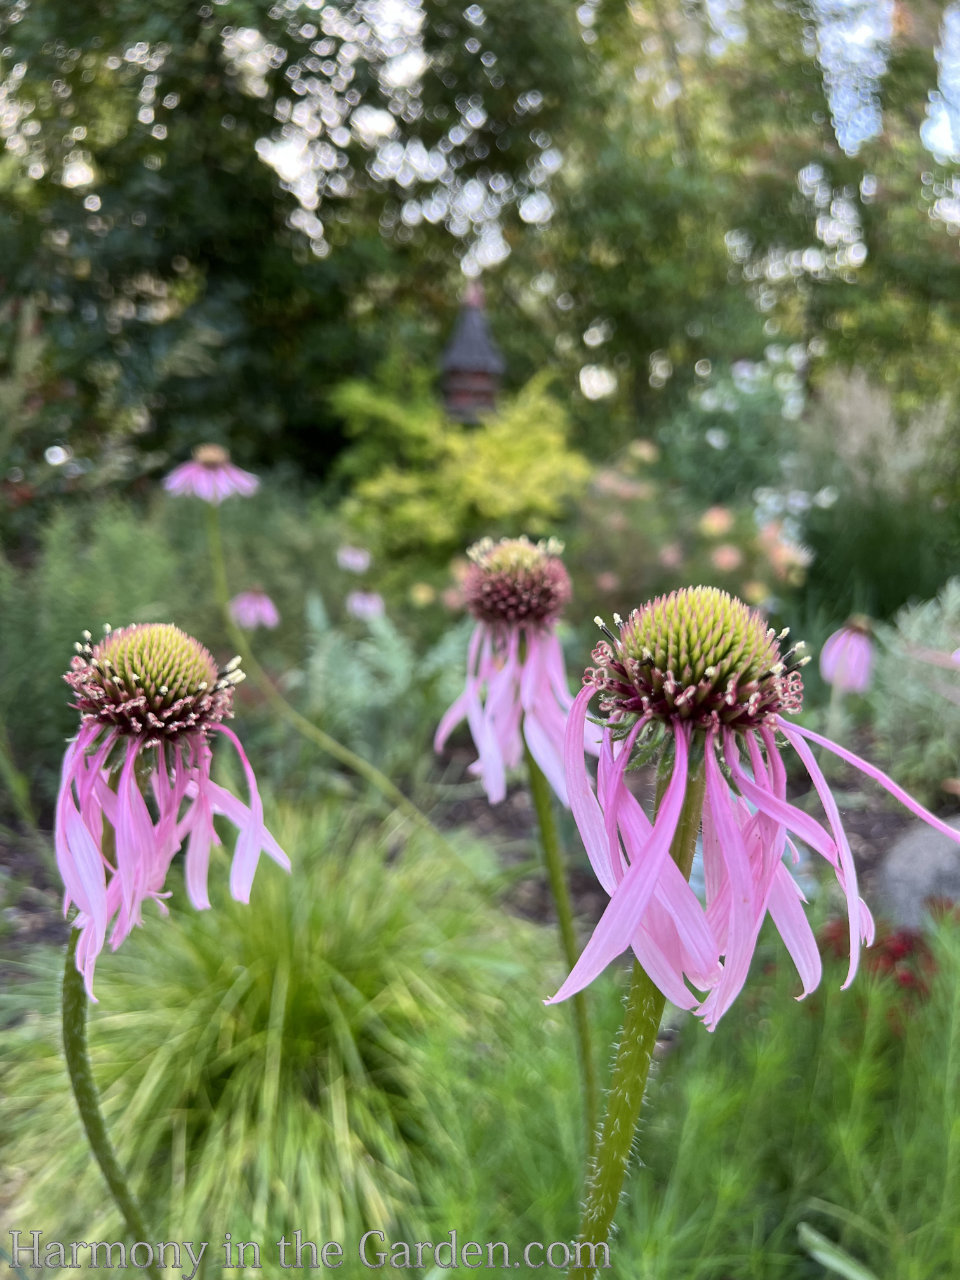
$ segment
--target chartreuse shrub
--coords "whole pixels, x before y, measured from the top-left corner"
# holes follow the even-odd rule
[[[424,1171],[449,1167],[459,1176],[466,1158],[445,1124],[447,1076],[436,1068],[448,1051],[463,1070],[493,1041],[507,1005],[523,1005],[527,1023],[561,1021],[540,1011],[536,976],[553,962],[553,941],[496,906],[482,850],[373,826],[356,809],[329,804],[280,812],[273,829],[294,863],[292,875],[261,866],[250,906],[238,906],[222,891],[211,912],[193,912],[175,881],[168,922],[145,907],[146,924],[98,967],[88,1039],[109,1129],[158,1238],[215,1240],[227,1228],[239,1239],[272,1240],[298,1227],[315,1240],[350,1240],[372,1225],[413,1240],[425,1228]],[[3,1136],[7,1221],[51,1233],[53,1239],[112,1239],[120,1226],[86,1150],[62,1065],[56,1009],[62,958],[44,951],[4,999],[7,1029],[0,1088],[7,1101]]]
[[[515,397],[505,398],[497,412],[474,427],[450,421],[435,398],[422,391],[408,402],[397,393],[354,381],[338,388],[333,400],[358,442],[341,463],[356,480],[342,511],[359,538],[377,552],[397,556],[432,552],[445,557],[483,536],[521,530],[532,536],[554,533],[570,502],[582,492],[591,471],[586,459],[568,445],[568,416],[562,404],[548,393],[546,377],[532,379]],[[380,456],[375,464],[371,449]]]

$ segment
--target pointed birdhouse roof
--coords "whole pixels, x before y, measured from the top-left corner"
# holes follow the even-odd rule
[[[504,359],[490,334],[484,309],[483,290],[479,284],[471,283],[467,288],[452,338],[442,357],[441,366],[444,373],[460,371],[488,373],[494,375],[502,374],[505,367]]]

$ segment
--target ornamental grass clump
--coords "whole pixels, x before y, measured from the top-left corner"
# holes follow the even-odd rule
[[[807,742],[815,742],[871,777],[934,828],[960,843],[960,833],[921,807],[885,774],[828,739],[790,722],[802,706],[802,643],[782,651],[786,633],[771,630],[761,614],[717,588],[700,586],[658,597],[605,631],[568,718],[564,749],[570,804],[594,870],[611,901],[555,1001],[576,994],[626,949],[633,949],[636,965],[597,1158],[589,1182],[582,1238],[605,1241],[616,1211],[665,997],[681,1008],[695,1010],[712,1031],[744,986],[763,920],[770,915],[797,969],[805,996],[819,984],[822,970],[816,940],[802,906],[804,898],[783,856],[798,857],[792,835],[820,854],[831,866],[845,900],[849,941],[848,986],[857,972],[860,944],[873,941],[874,920],[858,893],[855,865],[837,804]],[[798,753],[822,805],[825,824],[789,802],[781,750],[785,742]],[[657,813],[651,823],[628,787],[625,776],[633,760],[660,754]],[[595,697],[604,727],[595,794],[586,773],[583,745],[588,706]],[[701,829],[707,904],[702,905],[687,882]]]

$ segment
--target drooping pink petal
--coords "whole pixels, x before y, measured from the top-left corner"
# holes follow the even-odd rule
[[[184,820],[178,827],[177,835],[180,840],[188,833],[184,872],[188,897],[196,910],[209,909],[208,873],[211,845],[220,843],[213,824],[211,784],[208,780],[202,787],[196,780],[199,775],[209,779],[210,763],[210,749],[205,740],[201,740],[192,751],[192,758],[197,762],[195,766],[184,768],[184,789],[192,795],[193,801]]]
[[[73,792],[85,753],[95,735],[82,727],[78,738],[67,748],[61,772],[61,783],[57,801],[55,828],[55,849],[57,862],[66,890],[65,910],[70,901],[76,903],[82,913],[90,919],[97,944],[96,951],[103,947],[107,922],[105,868],[100,852],[75,802]]]
[[[692,888],[672,858],[666,862],[645,922],[649,921],[657,911],[665,913],[676,930],[681,950],[682,968],[687,975],[700,989],[707,989],[717,982],[721,973],[719,945],[702,906]]]
[[[468,647],[466,685],[464,691],[454,702],[441,719],[434,740],[434,751],[441,752],[451,732],[467,715],[467,708],[470,697],[474,695],[477,678],[477,670],[481,643],[485,634],[485,629],[479,624],[472,633]]]
[[[734,780],[742,795],[760,810],[776,819],[793,832],[806,844],[826,858],[835,866],[839,866],[839,856],[836,842],[824,828],[815,819],[779,797],[745,773],[740,763],[735,743],[728,738],[725,744],[725,758]]]
[[[554,793],[565,806],[570,807],[563,767],[562,754],[562,732],[558,742],[555,729],[551,733],[538,713],[540,708],[539,702],[534,708],[526,712],[523,722],[523,734],[534,760],[545,776]]]
[[[708,989],[720,974],[719,948],[695,893],[672,858],[666,860],[643,922],[651,936],[660,940],[661,951],[657,963],[662,966],[669,963],[670,950],[663,941],[667,935],[663,921],[670,921],[669,935],[675,939],[677,947],[674,980],[682,985],[684,972],[699,988]],[[617,819],[626,847],[641,848],[650,839],[653,827],[636,798],[625,785],[620,790],[617,803]],[[598,792],[602,797],[611,791],[611,772],[614,767],[611,737],[607,734],[601,752],[598,776]],[[627,864],[621,855],[614,862],[614,873],[618,883],[626,872]],[[619,755],[628,750],[627,740],[617,742]]]
[[[467,719],[478,755],[478,760],[471,770],[478,773],[482,778],[484,789],[491,804],[500,803],[506,796],[506,769],[500,745],[484,712],[477,687],[473,687],[467,699]]]
[[[774,924],[783,940],[801,979],[803,996],[810,994],[818,985],[822,976],[822,965],[814,934],[801,904],[805,900],[801,890],[790,874],[785,864],[781,863],[777,870],[768,900],[768,909]]]
[[[698,1003],[698,999],[686,986],[676,964],[670,962],[648,924],[643,923],[632,940],[632,948],[637,959],[650,979],[675,1007],[691,1011]]]
[[[146,873],[145,861],[151,850],[154,833],[153,825],[137,782],[136,771],[139,742],[135,739],[129,739],[117,791],[117,819],[115,833],[117,872],[120,882],[124,912],[131,926],[140,922],[140,905],[147,892],[145,887]]]
[[[262,803],[253,770],[238,738],[228,727],[222,724],[211,726],[216,731],[226,736],[233,746],[238,756],[246,778],[250,802],[249,807],[249,820],[240,828],[230,875],[230,894],[237,900],[247,904],[261,850],[265,847],[267,833],[264,825]],[[198,778],[198,786],[202,790],[210,777],[203,778],[202,773]]]
[[[617,867],[620,861],[620,850],[618,832],[618,817],[621,800],[628,793],[623,781],[623,776],[629,761],[631,751],[644,722],[639,719],[625,739],[611,769],[605,772],[603,789],[598,793],[598,799],[603,816],[610,866]],[[641,843],[629,844],[627,848],[643,848],[650,838],[642,829],[631,832],[641,836]]]
[[[853,980],[858,969],[860,938],[862,933],[860,902],[857,890],[857,879],[855,866],[837,806],[830,788],[810,750],[799,734],[795,732],[796,726],[786,726],[781,719],[780,728],[803,762],[823,806],[835,838],[839,855],[838,880],[846,898],[850,933],[851,954],[847,977],[842,985],[845,989]]]
[[[509,634],[505,653],[495,655],[487,677],[487,692],[484,715],[507,768],[517,767],[522,755],[522,741],[520,737],[522,710],[519,695],[519,687],[521,672],[519,657],[519,635],[516,630]]]
[[[250,810],[239,798],[210,780],[204,785],[213,813],[225,816],[238,830],[251,821]],[[265,826],[262,830],[262,850],[276,863],[285,870],[292,870],[289,858]],[[220,844],[219,838],[215,837],[214,844]]]
[[[919,803],[880,769],[823,736],[794,724],[787,726],[783,719],[778,717],[779,725],[791,741],[790,734],[799,735],[816,743],[836,755],[874,780],[914,814],[929,825],[955,842],[960,843],[960,831],[939,819]]]
[[[471,771],[480,774],[490,804],[499,803],[506,795],[506,767],[502,748],[489,713],[489,687],[500,669],[493,652],[493,643],[488,629],[483,627],[477,667],[477,682],[466,690],[466,710],[468,723],[478,754],[478,761],[471,767]],[[487,705],[481,700],[481,687],[487,686]]]
[[[705,802],[710,814],[729,883],[729,909],[725,956],[722,976],[701,1007],[700,1012],[708,1028],[713,1029],[722,1015],[730,1006],[746,980],[759,926],[755,888],[750,869],[750,858],[733,807],[731,794],[717,764],[712,742],[713,734],[708,734],[705,750],[706,774]]]
[[[542,684],[548,681],[544,665],[544,639],[538,628],[522,628],[526,651],[522,661],[519,689],[520,702],[524,711],[528,711],[537,701]]]
[[[612,864],[601,810],[588,779],[583,748],[583,734],[588,705],[596,690],[588,685],[582,688],[575,699],[568,718],[564,742],[564,769],[570,807],[594,873],[607,894],[611,897],[618,882],[618,877]]]
[[[526,628],[525,632],[526,648],[520,679],[520,701],[523,712],[523,736],[536,763],[546,777],[553,791],[564,805],[569,807],[563,767],[563,747],[566,717],[551,688],[547,666],[550,642],[556,643],[556,636],[537,628]]]
[[[566,674],[562,648],[559,638],[553,630],[547,629],[544,633],[542,641],[544,668],[552,691],[559,705],[568,712],[575,698],[570,692]]]
[[[637,932],[662,870],[664,859],[668,858],[685,796],[689,747],[689,728],[681,724],[675,728],[675,758],[673,771],[654,824],[652,835],[643,848],[628,850],[631,865],[616,889],[595,930],[570,975],[549,1003],[564,999],[582,989],[630,945]]]
[[[702,818],[702,842],[707,921],[716,940],[719,954],[725,953],[726,949],[729,914],[729,880],[720,845],[709,808],[705,806]]]

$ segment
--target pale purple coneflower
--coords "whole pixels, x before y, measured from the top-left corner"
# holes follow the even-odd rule
[[[213,444],[203,444],[194,449],[191,461],[179,465],[164,479],[163,484],[167,491],[177,495],[193,495],[215,505],[233,495],[250,496],[259,488],[259,479],[253,474],[243,470],[231,462],[229,452],[221,446]]]
[[[594,871],[611,899],[582,955],[553,1000],[565,999],[582,989],[621,953],[631,947],[647,974],[673,1004],[697,1011],[712,1030],[744,985],[762,922],[769,913],[799,972],[804,996],[820,983],[821,963],[814,936],[801,904],[805,900],[782,855],[789,849],[797,860],[791,834],[824,857],[833,869],[846,901],[850,938],[849,984],[857,971],[860,943],[873,941],[873,920],[858,894],[854,862],[835,801],[807,741],[813,741],[867,774],[930,825],[960,843],[960,833],[925,810],[881,771],[827,739],[783,719],[801,708],[800,645],[781,655],[779,637],[760,614],[717,588],[699,587],[673,592],[636,610],[597,646],[567,723],[564,762],[572,809]],[[702,836],[706,907],[702,906],[669,852],[692,777],[705,775]],[[653,824],[624,782],[634,749],[662,734],[673,767]],[[822,803],[826,825],[788,802],[781,746],[783,739],[796,750]],[[596,796],[587,777],[582,746],[588,703],[596,696],[605,720]],[[686,980],[707,995],[695,995]]]
[[[259,627],[274,629],[279,625],[280,617],[276,606],[269,596],[259,587],[239,594],[229,601],[230,615],[237,626],[247,630],[253,630]]]
[[[220,672],[207,649],[171,624],[142,624],[108,632],[94,645],[87,632],[66,676],[83,721],[64,758],[55,819],[55,853],[66,890],[64,910],[74,903],[79,910],[73,925],[81,930],[75,961],[91,997],[95,962],[108,937],[114,950],[142,920],[143,901],[152,897],[163,912],[163,884],[173,857],[186,839],[185,878],[188,897],[196,909],[208,908],[207,877],[211,846],[220,843],[213,824],[214,815],[223,814],[239,831],[230,877],[232,897],[247,903],[261,850],[287,870],[289,859],[265,827],[262,804],[253,771],[236,735],[221,722],[232,716],[233,687],[243,678],[236,658]],[[246,779],[249,805],[211,780],[212,735],[223,735],[236,750]]]
[[[353,617],[359,620],[368,620],[384,616],[385,610],[385,603],[383,598],[379,593],[373,592],[354,591],[347,594],[345,601],[346,611]]]
[[[855,616],[826,640],[821,650],[819,666],[822,678],[840,693],[864,693],[869,689],[873,660],[873,648],[870,625],[866,618]]]
[[[517,539],[482,540],[468,550],[471,563],[461,584],[466,607],[477,621],[468,649],[466,687],[444,715],[435,734],[434,748],[440,752],[454,727],[466,718],[479,757],[470,770],[479,775],[490,803],[499,803],[506,795],[506,771],[520,765],[525,740],[533,758],[562,802],[568,804],[563,767],[564,721],[573,702],[567,681],[561,647],[554,625],[571,595],[570,578],[559,557],[563,545],[554,539],[533,544],[525,536]]]
[[[368,550],[350,545],[342,545],[337,549],[336,556],[338,566],[346,571],[358,574],[364,573],[369,569],[372,557]]]

